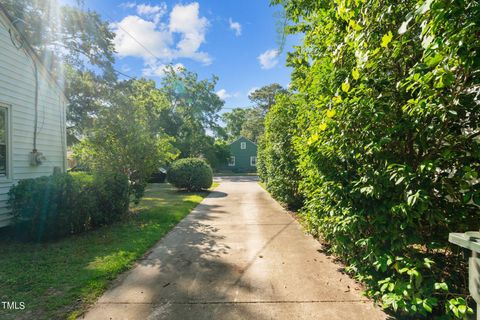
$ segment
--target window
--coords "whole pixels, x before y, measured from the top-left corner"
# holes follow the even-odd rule
[[[256,166],[256,161],[257,157],[255,156],[251,156],[250,159],[250,165],[252,166]]]
[[[7,177],[8,173],[8,137],[8,108],[0,106],[0,177]]]
[[[240,145],[242,150],[246,149],[246,142],[241,142],[241,144]]]
[[[231,156],[228,163],[228,166],[235,166],[235,156]]]

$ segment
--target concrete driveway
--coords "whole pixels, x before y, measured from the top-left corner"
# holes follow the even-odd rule
[[[206,319],[360,319],[371,320],[388,318],[383,312],[362,296],[360,286],[338,270],[342,267],[321,252],[321,245],[311,237],[304,234],[298,223],[257,184],[255,177],[222,177],[218,188],[207,197],[197,208],[154,247],[150,253],[131,270],[121,276],[83,318],[90,319]]]

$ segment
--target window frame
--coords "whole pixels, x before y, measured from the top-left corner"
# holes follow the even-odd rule
[[[5,103],[0,102],[0,108],[6,109],[6,142],[5,140],[6,146],[6,172],[5,176],[0,176],[0,183],[7,183],[12,182],[12,133],[11,126],[12,128],[11,122],[12,124],[11,117],[12,119],[11,110],[12,110],[10,105]]]
[[[236,163],[236,159],[235,156],[230,156],[228,163],[229,168],[230,167],[234,167]],[[232,161],[233,159],[233,163]]]
[[[240,142],[240,146],[241,150],[246,150],[247,146],[246,147],[246,142]]]
[[[255,167],[256,167],[257,157],[255,156],[250,156],[250,166]],[[253,160],[255,161],[252,161]]]

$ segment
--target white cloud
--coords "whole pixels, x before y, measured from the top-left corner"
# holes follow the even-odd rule
[[[120,57],[132,56],[142,58],[145,66],[144,74],[161,75],[161,66],[171,62],[178,58],[187,58],[202,62],[204,64],[210,64],[212,60],[208,53],[200,51],[200,47],[205,41],[205,37],[209,22],[206,18],[200,16],[199,4],[195,2],[185,5],[177,4],[163,22],[163,18],[167,12],[167,7],[165,3],[157,5],[139,4],[131,2],[126,2],[120,6],[130,9],[135,8],[136,14],[127,16],[120,21],[111,24],[111,28],[116,34],[114,41],[116,51]]]
[[[240,95],[240,93],[238,92],[231,93],[229,92],[225,89],[221,89],[215,93],[219,96],[220,99],[225,100],[231,98],[238,98]]]
[[[240,36],[242,32],[242,27],[239,22],[234,22],[230,17],[229,21],[230,29],[234,30],[236,36]]]
[[[134,2],[124,2],[119,5],[120,7],[126,9],[130,9],[136,7],[137,4]]]
[[[225,100],[231,97],[232,97],[232,95],[228,93],[225,89],[222,89],[216,92],[216,93],[219,98],[223,100]]]
[[[278,60],[277,58],[279,53],[277,49],[272,49],[266,51],[257,57],[261,65],[262,70],[263,69],[270,69],[274,67],[278,64]]]
[[[184,65],[180,63],[178,63],[174,65],[168,64],[162,64],[149,66],[143,69],[143,76],[155,76],[160,77],[164,76],[169,66],[172,66],[175,71],[179,71],[183,69],[185,69]]]
[[[169,26],[170,32],[182,34],[181,39],[177,44],[178,53],[177,53],[178,57],[188,57],[202,62],[205,64],[211,64],[211,59],[207,53],[202,52],[198,52],[199,47],[205,40],[205,34],[209,23],[207,19],[199,16],[199,4],[195,2],[187,5],[176,5],[170,13],[170,21]]]
[[[167,6],[165,3],[161,3],[161,4],[153,6],[152,5],[142,4],[137,5],[136,8],[137,13],[141,16],[147,17],[153,19],[153,23],[157,24],[167,11]]]
[[[128,16],[119,22],[111,25],[116,34],[114,41],[115,47],[120,57],[133,56],[143,58],[146,62],[150,64],[154,63],[156,59],[153,55],[162,59],[171,59],[173,55],[171,48],[173,41],[172,34],[166,30],[158,27],[154,22],[145,20],[137,16]]]
[[[136,6],[137,13],[141,15],[147,15],[156,14],[161,12],[165,13],[165,12],[167,8],[165,3],[161,3],[163,4],[153,6],[145,4],[140,4]]]

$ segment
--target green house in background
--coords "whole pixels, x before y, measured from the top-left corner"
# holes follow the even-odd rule
[[[242,136],[230,144],[230,152],[231,156],[225,169],[229,171],[241,173],[245,173],[256,172],[257,148],[256,144],[250,140]]]

